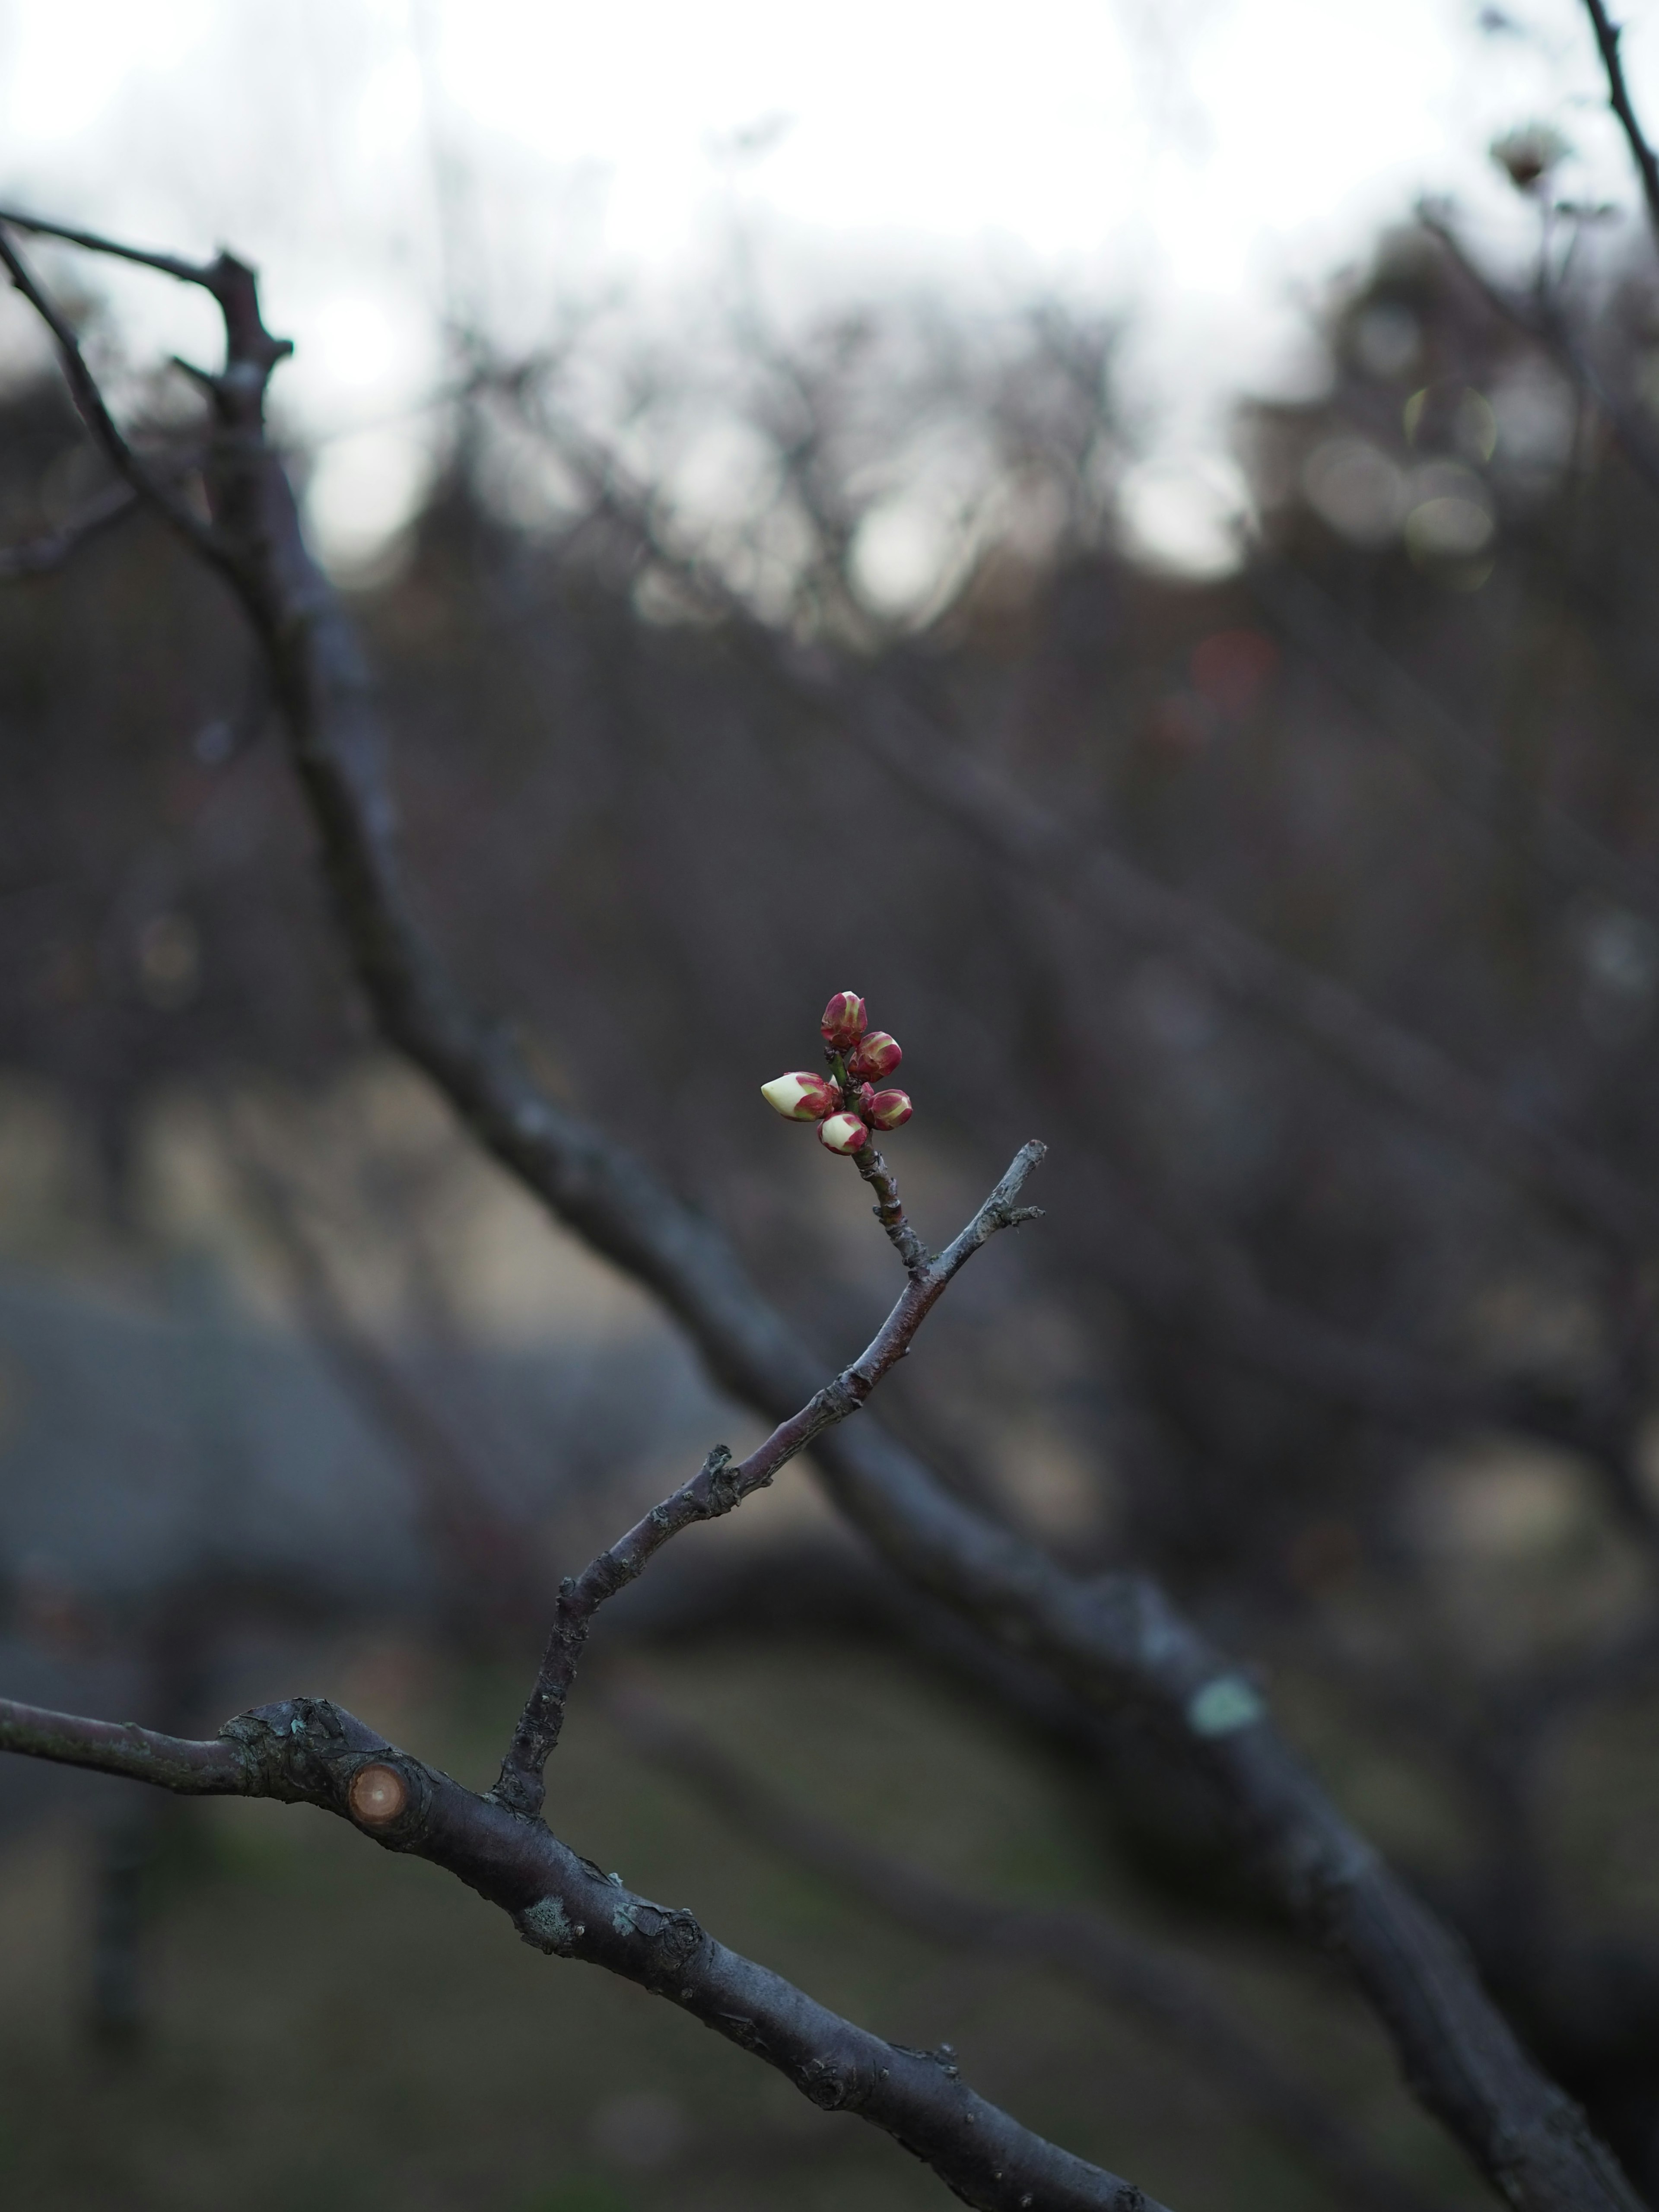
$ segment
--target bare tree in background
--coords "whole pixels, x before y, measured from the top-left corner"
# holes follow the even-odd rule
[[[1631,458],[1623,477],[1570,485],[1577,564],[1563,597],[1632,587],[1594,572],[1593,551],[1613,537],[1584,503],[1639,493],[1648,433],[1559,295],[1511,301],[1463,264],[1405,258],[1383,270],[1345,332],[1354,388],[1328,402],[1333,419],[1261,422],[1304,492],[1243,586],[1269,621],[1428,769],[1402,804],[1393,753],[1354,777],[1357,813],[1390,796],[1350,847],[1410,897],[1382,897],[1329,947],[1317,932],[1331,894],[1224,769],[1183,814],[1158,782],[1171,761],[1249,719],[1276,648],[1245,621],[1216,627],[1190,658],[1190,682],[1152,702],[1152,750],[1109,746],[1092,719],[1100,663],[1103,485],[1109,489],[1101,337],[1052,322],[977,416],[1008,465],[999,477],[1048,514],[1045,561],[1062,578],[1038,647],[1018,532],[963,515],[958,586],[928,623],[884,623],[859,580],[872,507],[866,430],[848,398],[866,336],[846,328],[813,361],[752,349],[776,459],[775,540],[793,544],[787,598],[769,605],[735,560],[689,541],[669,502],[562,411],[557,377],[479,362],[473,397],[580,486],[580,525],[562,547],[562,579],[625,578],[587,636],[583,709],[605,744],[572,741],[585,764],[678,713],[711,736],[656,785],[646,875],[677,842],[694,857],[660,872],[668,906],[690,915],[671,990],[635,1039],[601,1036],[607,979],[568,1010],[595,1089],[615,1088],[603,1127],[583,1121],[456,979],[540,957],[521,919],[515,948],[490,953],[486,900],[453,968],[420,915],[398,844],[375,685],[341,599],[308,555],[264,416],[266,392],[288,349],[264,329],[252,273],[228,255],[201,266],[13,215],[0,240],[13,279],[53,331],[76,406],[116,481],[11,560],[18,575],[49,574],[125,513],[158,514],[242,610],[329,873],[339,925],[381,1032],[440,1088],[480,1144],[579,1234],[659,1297],[690,1334],[715,1378],[777,1426],[748,1460],[704,1468],[563,1589],[546,1657],[500,1778],[479,1796],[329,1706],[294,1699],[201,1741],[5,1708],[0,1741],[185,1792],[270,1796],[332,1811],[389,1847],[436,1861],[503,1908],[539,1948],[628,1975],[781,2069],[821,2106],[858,2112],[926,2159],[964,2201],[985,2206],[1134,2205],[1132,2185],[1072,2157],[973,2097],[947,2052],[884,2044],[725,1948],[687,1915],[636,1898],[583,1861],[542,1820],[542,1778],[590,1620],[678,1529],[730,1509],[809,1445],[839,1509],[908,1589],[969,1631],[964,1660],[1009,1699],[1045,1685],[1049,1726],[1086,1745],[1109,1776],[1124,1823],[1186,1843],[1343,1966],[1391,2036],[1415,2093],[1520,2207],[1632,2206],[1641,2201],[1574,2104],[1518,2040],[1472,1965],[1466,1938],[1535,2048],[1595,2078],[1587,2051],[1616,2044],[1626,2075],[1652,2051],[1659,1976],[1625,1961],[1615,1977],[1574,1940],[1538,1832],[1534,1757],[1565,1715],[1610,1684],[1616,1692],[1659,1656],[1651,1596],[1599,1644],[1437,1694],[1435,1654],[1334,1636],[1283,1601],[1341,1571],[1350,1550],[1379,1554],[1383,1596],[1407,1585],[1389,1555],[1385,1479],[1425,1445],[1496,1431],[1566,1447],[1590,1470],[1650,1574],[1659,1526],[1639,1467],[1650,1403],[1656,1148],[1616,1013],[1659,902],[1639,840],[1605,833],[1619,803],[1564,804],[1524,764],[1495,759],[1374,634],[1399,627],[1430,667],[1454,594],[1486,582],[1492,375],[1438,362],[1401,409],[1416,305],[1456,283],[1433,325],[1518,383],[1542,354]],[[849,1416],[908,1350],[921,1321],[966,1258],[1020,1217],[1028,1144],[967,1230],[933,1256],[909,1228],[884,1169],[858,1155],[907,1285],[887,1322],[834,1380],[707,1218],[623,1149],[652,1140],[649,1056],[697,1068],[673,1164],[718,1190],[752,1169],[731,1101],[753,1091],[724,1035],[717,1056],[697,1011],[728,959],[731,885],[700,862],[746,736],[720,733],[728,701],[769,731],[830,732],[806,757],[823,877],[803,876],[775,784],[745,793],[744,839],[763,905],[810,951],[819,905],[856,893],[872,958],[914,937],[915,1064],[945,1071],[941,1109],[975,1147],[1007,1136],[1015,1063],[1034,1060],[1075,1160],[1048,1222],[1067,1291],[1112,1340],[1127,1403],[1128,1542],[1072,1571],[984,1507],[948,1389],[890,1432]],[[1411,1734],[1459,1778],[1483,1842],[1460,1934],[1361,1837],[1277,1731],[1257,1681],[1197,1621],[1314,1644],[1382,1727]],[[113,422],[72,331],[10,240],[13,230],[138,261],[206,291],[223,314],[223,368],[193,371],[207,419],[200,430],[137,447]],[[1491,1281],[1504,1271],[1552,1283],[1589,1316],[1571,1359],[1470,1350]],[[487,676],[515,621],[559,639],[509,540],[485,544],[473,611]],[[1601,948],[1596,1018],[1609,1048],[1589,1073],[1551,966],[1561,922]],[[1395,624],[1385,593],[1402,580],[1362,567],[1399,526],[1406,472],[1382,448],[1404,437],[1414,476],[1404,544],[1443,592]],[[914,1915],[1012,1941],[996,1915],[859,1863],[856,1878]],[[1164,1060],[1204,1059],[1181,1121],[1159,1110],[1136,1024],[1161,1035]],[[1297,534],[1334,529],[1351,554],[1353,599],[1305,574]],[[1477,878],[1520,917],[1478,975]],[[1593,22],[1645,185],[1652,172],[1600,8]],[[1231,1141],[1254,1096],[1273,1143],[1244,1158]],[[1434,865],[1404,866],[1389,836],[1436,839]],[[1630,711],[1650,714],[1652,673],[1638,643]],[[764,1817],[739,1778],[716,1778],[741,1820]],[[1550,526],[1516,538],[1537,561],[1561,558]],[[1620,2147],[1651,2153],[1651,2102]],[[148,955],[161,990],[184,941]],[[1136,1549],[1195,1601],[1178,1607]]]

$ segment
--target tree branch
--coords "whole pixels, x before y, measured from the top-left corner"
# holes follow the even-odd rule
[[[51,228],[0,213],[0,256],[15,285],[44,321],[57,343],[66,380],[78,411],[106,458],[137,497],[157,511],[204,557],[218,564],[223,555],[210,526],[154,472],[128,443],[112,416],[70,325],[39,284],[6,234],[7,223],[44,231]],[[133,252],[127,258],[149,258]]]
[[[1036,2136],[967,2087],[950,2057],[895,2046],[830,2011],[779,1976],[719,1944],[687,1911],[662,1907],[636,1894],[559,1842],[541,1822],[525,1820],[386,1742],[357,1719],[325,1700],[298,1698],[246,1712],[227,1723],[216,1741],[193,1741],[0,1701],[0,1748],[142,1780],[186,1794],[266,1797],[309,1804],[347,1820],[386,1849],[419,1856],[447,1869],[509,1916],[524,1941],[545,1953],[600,1966],[674,2004],[785,2075],[821,2110],[854,2112],[927,2163],[962,2201],[988,2212],[1164,2212],[1134,2186]]]
[[[1322,2099],[1262,2052],[1255,2033],[1226,2007],[1177,1954],[1085,1909],[1019,1907],[956,1889],[917,1865],[886,1854],[781,1797],[696,1729],[631,1682],[606,1698],[605,1711],[641,1754],[678,1776],[744,1837],[803,1864],[932,1942],[1006,1957],[1057,1973],[1108,2006],[1146,2021],[1334,2184],[1343,2203],[1374,2212],[1429,2212],[1425,2198],[1382,2170],[1357,2135],[1329,2114]]]
[[[870,1141],[852,1156],[860,1173],[875,1193],[878,1202],[872,1211],[912,1278],[923,1274],[933,1263],[919,1236],[908,1221],[894,1176],[873,1143]]]
[[[602,1604],[638,1577],[654,1554],[683,1529],[731,1511],[830,1429],[861,1409],[883,1378],[907,1355],[925,1318],[960,1268],[996,1232],[1033,1218],[1039,1210],[1016,1205],[1023,1185],[1044,1156],[1044,1146],[1029,1141],[969,1224],[940,1255],[917,1262],[899,1299],[866,1351],[772,1432],[746,1459],[734,1465],[726,1446],[715,1446],[700,1470],[560,1589],[555,1620],[536,1683],[524,1709],[491,1796],[526,1818],[539,1815],[544,1798],[544,1770],[561,1734],[566,1702],[594,1617]]]
[[[1621,27],[1613,23],[1602,0],[1584,0],[1608,83],[1609,103],[1624,131],[1638,173],[1650,223],[1659,243],[1659,158],[1644,132],[1630,94],[1620,53]]]
[[[1639,2212],[1628,2183],[1569,2099],[1533,2065],[1481,1988],[1460,1944],[1357,1835],[1271,1727],[1259,1696],[1147,1579],[1127,1573],[1079,1583],[1037,1549],[951,1496],[921,1462],[871,1423],[843,1425],[824,1436],[817,1455],[836,1501],[898,1571],[1102,1705],[1133,1698],[1158,1718],[1226,1804],[1240,1852],[1307,1936],[1342,1960],[1389,2027],[1413,2086],[1519,2212]],[[290,484],[263,433],[263,395],[281,345],[263,329],[252,272],[221,257],[238,279],[223,294],[228,365],[213,388],[222,425],[207,477],[210,500],[228,553],[221,562],[267,655],[296,769],[311,806],[348,946],[384,1033],[444,1091],[477,1140],[579,1234],[647,1287],[684,1322],[718,1382],[776,1421],[814,1393],[821,1366],[755,1287],[717,1229],[662,1187],[641,1163],[542,1092],[509,1036],[468,1006],[415,915],[405,887],[372,684],[349,617],[306,549]],[[1593,1174],[1583,1212],[1623,1213],[1624,1185],[1609,1193]],[[492,1816],[529,1837],[542,1832],[497,1807]],[[1482,1092],[1477,1119],[1489,1148],[1492,1131]],[[1308,978],[1318,1006],[1337,988]],[[1407,1070],[1419,1067],[1414,1041],[1401,1041]],[[1537,1165],[1534,1146],[1515,1139],[1528,1167]],[[1638,1221],[1655,1209],[1637,1193]]]

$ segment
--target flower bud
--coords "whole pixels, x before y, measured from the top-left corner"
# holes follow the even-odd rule
[[[833,1049],[844,1052],[855,1046],[866,1030],[867,1018],[864,1000],[848,990],[833,995],[825,1007],[821,1023],[821,1032],[827,1044]]]
[[[901,1089],[894,1088],[875,1093],[866,1110],[868,1117],[877,1128],[885,1131],[896,1128],[908,1121],[913,1114],[913,1104],[908,1094]]]
[[[838,1112],[821,1122],[818,1132],[819,1141],[831,1151],[844,1155],[850,1155],[862,1148],[868,1139],[869,1132],[865,1123],[856,1115],[848,1112]]]
[[[896,1040],[887,1032],[873,1031],[864,1036],[848,1061],[849,1073],[855,1077],[881,1079],[891,1074],[898,1067],[902,1057],[902,1050]]]
[[[1548,124],[1534,123],[1514,130],[1495,142],[1490,149],[1492,159],[1504,170],[1517,190],[1529,193],[1546,181],[1571,149],[1564,137]]]
[[[836,1088],[827,1079],[811,1072],[796,1072],[785,1074],[762,1086],[762,1096],[775,1112],[786,1118],[799,1121],[820,1120],[839,1103]]]

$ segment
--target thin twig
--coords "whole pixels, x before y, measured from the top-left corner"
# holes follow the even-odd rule
[[[156,510],[204,556],[222,566],[224,550],[213,528],[166,484],[130,445],[114,421],[82,352],[73,330],[40,286],[6,234],[5,223],[15,219],[0,215],[0,256],[15,285],[43,320],[56,340],[67,382],[82,418],[112,465],[137,495]]]
[[[701,1469],[576,1576],[561,1585],[553,1626],[536,1682],[524,1708],[491,1796],[524,1817],[538,1817],[544,1797],[544,1767],[560,1736],[568,1695],[599,1607],[639,1576],[655,1553],[684,1528],[730,1512],[824,1432],[862,1408],[880,1382],[908,1352],[922,1322],[962,1266],[996,1232],[1036,1217],[1039,1210],[1016,1204],[1023,1185],[1044,1156],[1046,1147],[1033,1140],[1021,1148],[998,1185],[959,1236],[939,1255],[911,1269],[906,1288],[865,1352],[773,1431],[746,1459],[735,1464],[723,1444],[711,1451]]]
[[[1620,52],[1622,27],[1613,23],[1602,0],[1584,0],[1608,82],[1609,102],[1624,131],[1639,176],[1650,223],[1659,243],[1659,161],[1639,122],[1628,88]]]
[[[213,264],[195,264],[181,257],[132,246],[101,234],[41,219],[15,210],[0,208],[0,224],[33,234],[65,242],[106,257],[115,258],[149,268],[212,291],[216,289]]]
[[[914,1278],[925,1273],[932,1261],[925,1245],[908,1221],[895,1177],[884,1158],[872,1141],[852,1155],[861,1176],[868,1182],[878,1200],[873,1213],[896,1250],[908,1272]]]

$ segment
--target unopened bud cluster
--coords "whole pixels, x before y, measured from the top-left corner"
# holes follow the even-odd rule
[[[913,1103],[904,1090],[872,1087],[898,1068],[903,1054],[890,1033],[868,1030],[865,1000],[852,992],[839,992],[829,1000],[820,1024],[830,1073],[827,1077],[809,1072],[791,1072],[762,1086],[762,1096],[784,1118],[817,1123],[820,1143],[842,1155],[855,1155],[868,1143],[872,1128],[888,1132],[910,1120]]]

